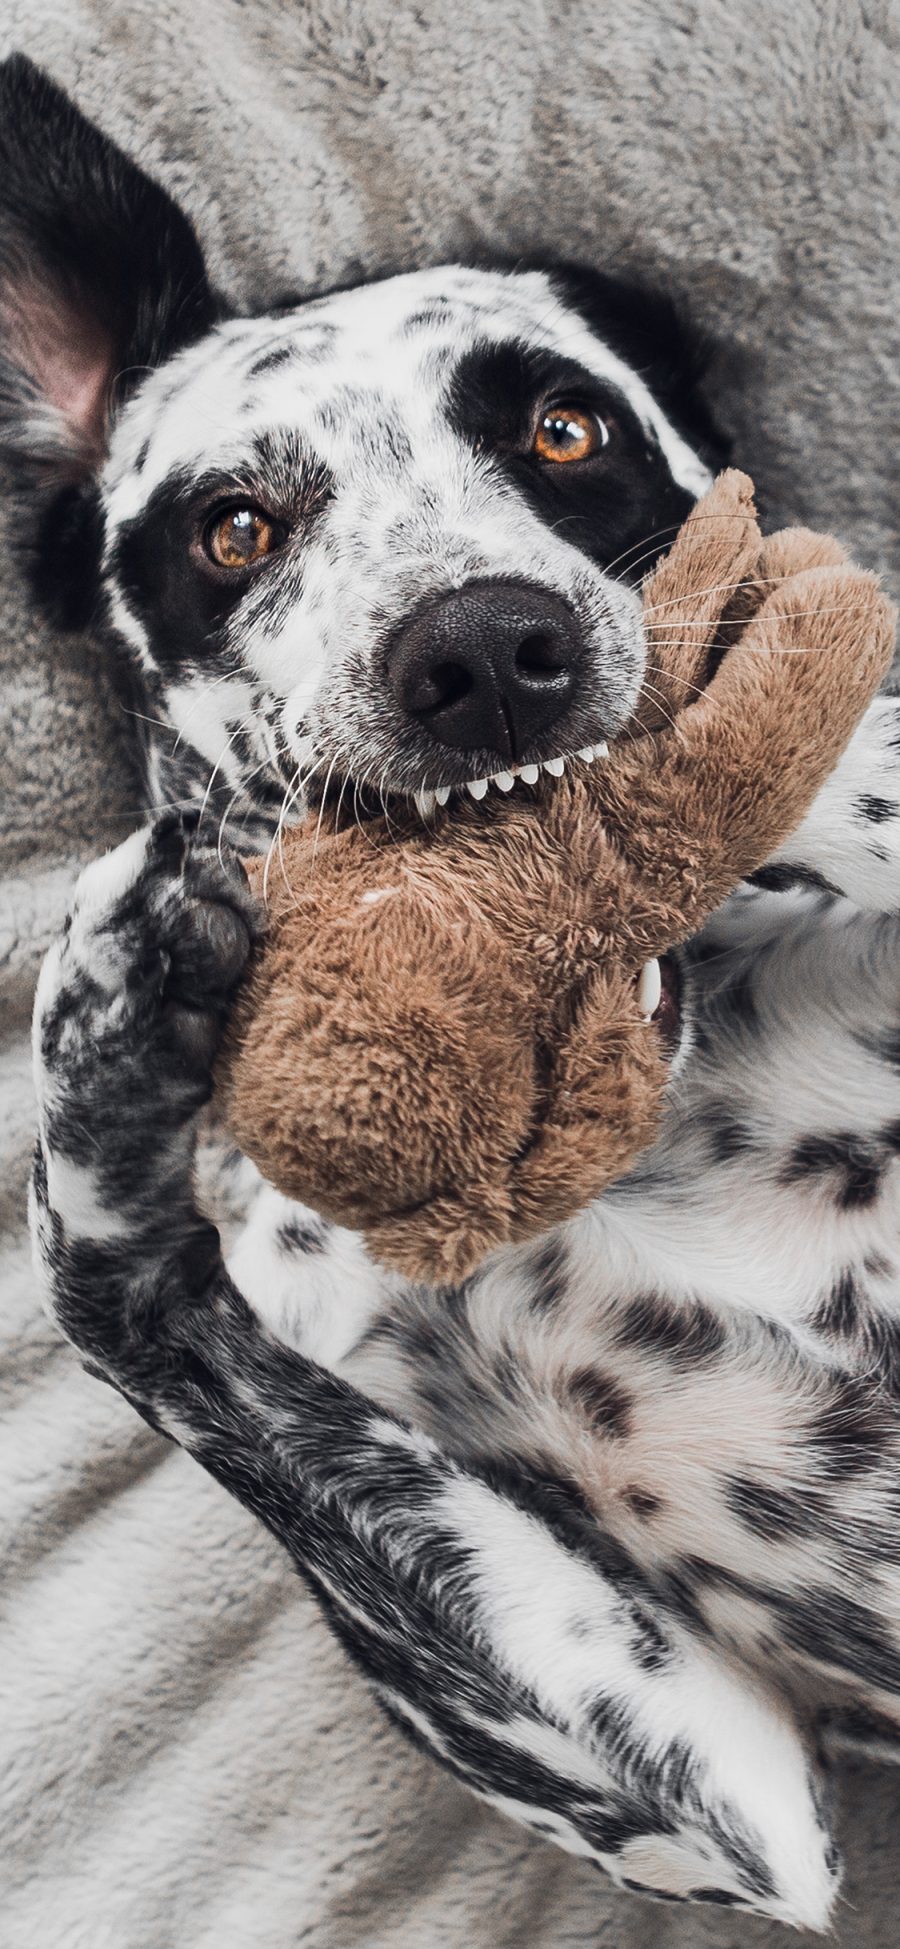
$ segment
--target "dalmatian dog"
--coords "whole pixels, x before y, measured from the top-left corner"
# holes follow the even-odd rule
[[[283,821],[349,793],[358,813],[412,794],[424,816],[459,792],[505,791],[613,738],[651,679],[636,588],[709,479],[710,454],[667,310],[571,271],[432,268],[239,318],[212,291],[188,220],[37,71],[18,57],[0,70],[0,421],[37,593],[57,620],[94,627],[109,645],[142,737],[150,823],[85,872],[39,982],[34,1027],[39,1114],[31,1210],[43,1294],[85,1364],[242,1501],[283,1544],[398,1725],[479,1796],[643,1894],[731,1906],[813,1929],[828,1926],[840,1875],[829,1815],[829,1756],[843,1740],[891,1755],[900,1723],[900,987],[900,703],[877,699],[800,830],[687,951],[671,1028],[679,1047],[659,1141],[599,1203],[547,1237],[497,1253],[459,1290],[424,1291],[377,1267],[358,1239],[279,1197],[209,1133],[210,1073],[233,993],[261,921],[236,856],[274,842]]]

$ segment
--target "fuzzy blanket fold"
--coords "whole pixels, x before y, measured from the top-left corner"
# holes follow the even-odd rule
[[[0,1062],[2,1415],[0,1419],[0,1934],[10,1949],[447,1949],[726,1949],[777,1944],[779,1929],[618,1897],[589,1869],[503,1825],[411,1751],[383,1720],[307,1597],[264,1536],[187,1459],[155,1438],[120,1400],[83,1376],[38,1312],[22,1220],[32,1123],[27,1034],[36,963],[59,921],[77,863],[125,834],[138,811],[125,721],[86,645],[55,638],[37,622],[11,563],[2,592],[0,754]],[[716,412],[760,485],[769,517],[836,528],[863,562],[890,569],[892,472],[897,460],[884,394],[896,358],[900,133],[895,112],[897,15],[859,0],[654,0],[462,1],[452,9],[368,0],[275,0],[259,10],[228,1],[0,0],[0,51],[28,51],[190,208],[221,284],[248,300],[492,247],[592,259],[669,285],[718,344],[710,380]],[[840,1944],[867,1949],[894,1947],[900,1775],[856,1765],[842,1776],[849,1872]]]

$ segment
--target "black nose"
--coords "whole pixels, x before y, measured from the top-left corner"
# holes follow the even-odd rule
[[[406,714],[422,723],[439,742],[462,750],[487,749],[515,762],[533,741],[547,732],[572,698],[585,645],[569,606],[551,593],[526,584],[487,582],[470,584],[443,597],[413,617],[395,639],[388,657],[388,675],[394,694]]]

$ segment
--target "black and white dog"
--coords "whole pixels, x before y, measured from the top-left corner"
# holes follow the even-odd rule
[[[900,705],[877,700],[817,804],[769,874],[816,887],[739,893],[691,952],[684,987],[694,1031],[674,1071],[661,1140],[601,1203],[536,1245],[500,1252],[460,1291],[424,1292],[381,1272],[355,1238],[286,1203],[233,1159],[231,1195],[247,1212],[226,1271],[219,1232],[199,1205],[197,1131],[217,1042],[258,919],[226,841],[253,851],[313,800],[417,795],[423,818],[455,791],[509,790],[616,735],[648,674],[636,586],[709,477],[653,358],[653,321],[600,280],[441,267],[243,319],[218,305],[188,221],[25,61],[0,75],[0,408],[39,593],[57,617],[103,630],[128,676],[146,745],[148,808],[168,811],[86,872],[39,984],[34,1036],[41,1116],[32,1215],[48,1303],[85,1361],[250,1507],[287,1547],[396,1720],[477,1793],[635,1889],[732,1905],[812,1928],[826,1925],[838,1881],[819,1752],[826,1730],[889,1750],[900,1721],[900,952]]]

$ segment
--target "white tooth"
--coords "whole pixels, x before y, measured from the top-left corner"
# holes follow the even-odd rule
[[[537,780],[539,776],[540,767],[536,764],[529,763],[522,766],[519,774],[522,780],[527,784],[534,784]]]
[[[488,782],[486,778],[476,780],[468,781],[466,785],[466,789],[474,799],[481,800],[486,794],[488,787]]]
[[[660,1002],[662,994],[662,981],[659,961],[655,959],[647,963],[641,972],[637,986],[637,1000],[638,1006],[645,1020],[650,1021]]]
[[[593,754],[595,759],[600,758],[606,758],[609,754],[609,747],[607,742],[601,741],[594,746]]]
[[[556,757],[543,762],[543,767],[544,771],[555,777],[559,777],[563,775],[565,768],[565,759],[561,757]]]
[[[507,793],[513,788],[515,781],[514,775],[507,770],[495,775],[490,782],[494,784],[501,792]]]
[[[446,806],[450,796],[451,787],[442,785],[436,788],[434,796],[438,805],[442,807]]]
[[[587,746],[577,751],[576,756],[581,760],[588,763],[593,761],[595,754],[595,750],[593,746]]]
[[[436,801],[436,794],[427,789],[423,789],[415,794],[415,804],[422,818],[427,817],[433,812]]]

